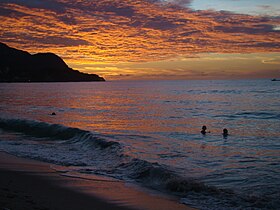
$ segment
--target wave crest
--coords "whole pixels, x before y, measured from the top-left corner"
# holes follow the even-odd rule
[[[52,124],[38,121],[34,120],[20,119],[6,119],[0,118],[0,128],[4,130],[9,131],[19,132],[23,134],[28,135],[39,138],[46,138],[54,140],[69,140],[69,143],[81,143],[88,146],[97,146],[103,149],[110,147],[120,147],[120,143],[112,141],[108,141],[102,138],[95,136],[92,132],[84,130],[77,128],[68,127],[63,125],[57,124]]]

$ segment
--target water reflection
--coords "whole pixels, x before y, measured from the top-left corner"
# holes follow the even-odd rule
[[[229,179],[233,180],[237,177],[247,176],[249,172],[257,175],[261,171],[265,172],[272,169],[273,173],[280,170],[279,161],[279,145],[278,138],[280,134],[279,108],[280,87],[276,85],[272,88],[262,84],[258,81],[199,81],[186,81],[174,82],[132,82],[78,83],[12,84],[0,84],[0,95],[1,99],[0,106],[1,115],[24,117],[52,123],[61,124],[72,127],[76,127],[109,135],[124,145],[126,154],[153,162],[158,162],[175,168],[183,174],[187,173],[195,177],[202,177],[210,183],[220,184],[221,179],[214,181],[213,176],[221,176],[222,182],[227,183]],[[210,134],[202,136],[199,129],[205,124],[211,130]],[[230,130],[230,136],[223,136],[221,130],[226,127]],[[242,185],[244,180],[238,180],[238,184]],[[57,114],[51,117],[52,112]],[[275,179],[280,179],[278,174]],[[263,90],[258,91],[256,87]]]

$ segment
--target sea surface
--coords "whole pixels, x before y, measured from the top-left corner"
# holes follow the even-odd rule
[[[131,81],[79,83],[0,83],[0,150],[19,156],[31,158],[68,167],[66,173],[81,177],[95,174],[110,177],[128,182],[172,196],[177,196],[182,203],[201,209],[280,209],[280,82],[273,82],[269,80],[215,80],[211,81]],[[200,133],[202,125],[206,125],[210,133],[204,135]],[[223,127],[230,131],[226,138],[222,135]]]

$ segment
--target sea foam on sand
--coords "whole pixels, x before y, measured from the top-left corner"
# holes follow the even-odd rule
[[[174,200],[157,195],[153,195],[149,192],[129,186],[122,182],[117,180],[97,176],[77,177],[63,172],[68,170],[60,166],[27,159],[19,158],[3,152],[0,152],[0,202],[1,207],[9,209],[32,209],[36,208],[43,209],[103,209],[118,209],[122,210],[129,209],[143,209],[152,210],[156,209],[169,210],[173,209],[180,210],[190,210],[193,209]]]

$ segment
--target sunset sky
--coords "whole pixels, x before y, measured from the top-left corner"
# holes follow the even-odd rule
[[[33,53],[42,52],[53,52],[62,57],[70,67],[85,72],[98,74],[108,80],[137,79],[228,79],[251,78],[280,78],[280,0],[274,0],[135,0],[0,0],[0,41],[10,46]]]

